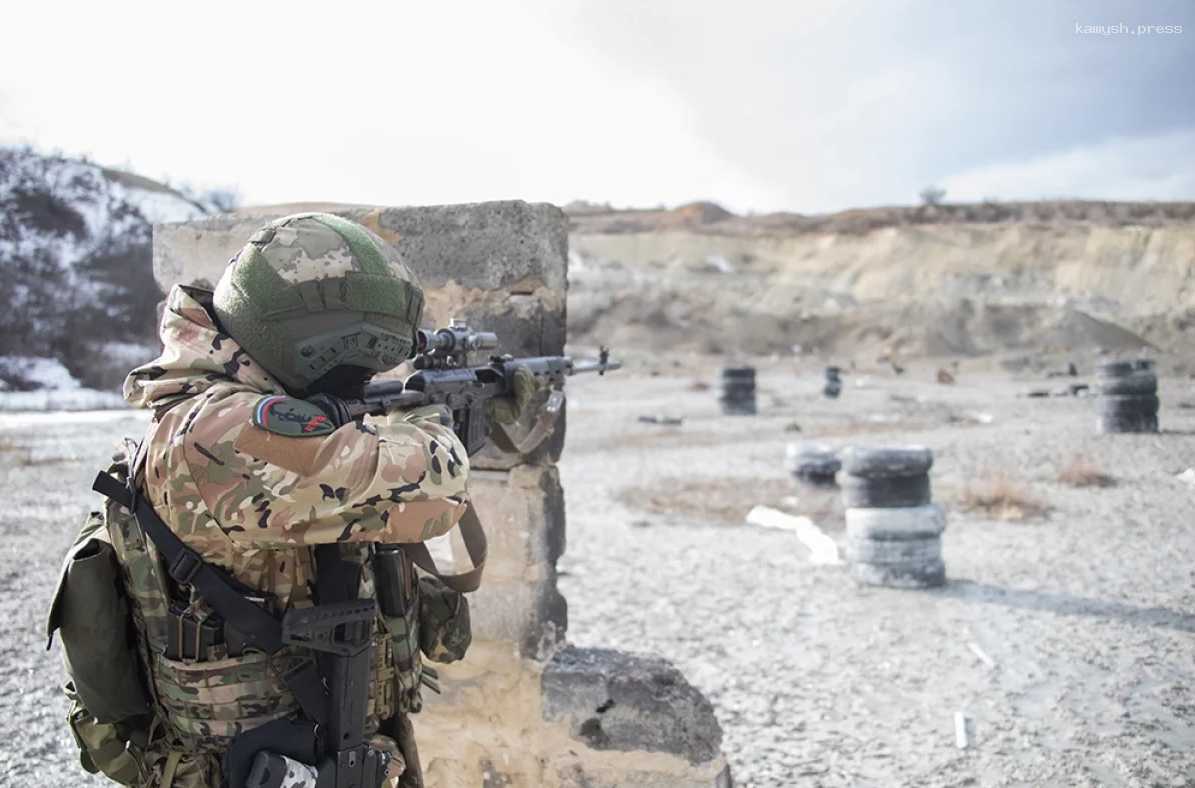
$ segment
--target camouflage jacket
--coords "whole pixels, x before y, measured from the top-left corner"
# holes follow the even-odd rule
[[[217,327],[205,303],[207,291],[176,286],[169,294],[160,328],[164,350],[159,358],[130,372],[123,393],[129,403],[156,410],[146,436],[143,491],[163,519],[184,541],[249,586],[274,595],[279,608],[310,604],[309,584],[315,580],[311,545],[338,542],[417,542],[448,533],[466,510],[467,454],[455,434],[430,411],[412,411],[362,423],[349,423],[327,434],[289,438],[254,425],[253,411],[267,395],[284,395],[283,387]]]

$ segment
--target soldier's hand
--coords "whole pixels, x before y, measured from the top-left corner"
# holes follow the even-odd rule
[[[538,378],[526,367],[516,367],[512,377],[512,391],[510,396],[490,401],[487,405],[491,439],[501,451],[529,456],[543,445],[553,432],[563,404],[563,391],[555,389],[546,379]]]
[[[550,384],[545,380],[538,378],[528,369],[520,366],[515,369],[512,378],[512,392],[510,396],[493,399],[487,403],[488,416],[492,422],[504,425],[511,425],[519,423],[527,416],[540,408],[547,400],[550,393]]]

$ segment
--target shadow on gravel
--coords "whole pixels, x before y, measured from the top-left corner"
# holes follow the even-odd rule
[[[1195,614],[1161,607],[1142,607],[1124,603],[1097,599],[1056,592],[1013,589],[965,580],[952,580],[948,585],[937,591],[937,595],[1028,610],[1040,610],[1068,616],[1086,616],[1120,620],[1138,626],[1160,626],[1188,633],[1195,632]]]

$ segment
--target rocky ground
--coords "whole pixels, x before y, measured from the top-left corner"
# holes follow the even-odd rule
[[[1162,379],[1163,435],[1109,436],[1095,434],[1094,401],[1080,398],[1018,399],[1029,383],[992,375],[972,380],[963,368],[956,386],[937,385],[929,369],[870,377],[866,389],[849,384],[839,402],[820,398],[815,371],[782,366],[762,373],[759,417],[724,417],[718,411],[709,373],[574,383],[563,475],[569,514],[569,542],[561,585],[570,603],[570,640],[660,653],[672,659],[713,701],[725,731],[724,746],[740,786],[844,785],[1195,786],[1195,537],[1195,489],[1174,475],[1195,463],[1195,411],[1176,407],[1195,392],[1190,380]],[[934,496],[949,509],[944,548],[950,583],[932,592],[855,587],[841,567],[815,566],[792,534],[745,526],[741,518],[754,504],[790,505],[795,493],[782,464],[785,442],[820,438],[833,445],[920,442],[935,449]],[[843,526],[833,496],[803,494],[795,506],[840,540]],[[1013,500],[1012,521],[960,506],[994,483]],[[1075,487],[1058,480],[1078,460],[1115,478],[1113,487]],[[953,716],[958,710],[975,719],[973,746],[956,749]],[[637,417],[658,412],[685,417],[681,427],[642,425]]]
[[[568,502],[569,547],[561,563],[574,643],[661,653],[711,697],[725,731],[724,745],[739,785],[1024,785],[1195,786],[1195,540],[1191,536],[1195,489],[1174,475],[1195,464],[1195,411],[1179,405],[1195,397],[1190,379],[1162,378],[1161,436],[1097,436],[1092,399],[1016,397],[1033,382],[961,369],[956,386],[934,384],[931,368],[848,376],[844,396],[833,402],[820,398],[815,367],[783,364],[761,365],[759,417],[722,417],[706,370],[574,379],[562,473]],[[140,432],[143,415],[115,411],[103,414],[0,415],[0,475],[9,499],[0,514],[0,761],[0,784],[20,786],[104,785],[83,776],[65,726],[58,651],[44,651],[43,617],[60,558],[89,502],[89,481],[119,435]],[[843,534],[834,494],[809,495],[793,487],[782,465],[785,442],[815,439],[835,444],[921,442],[935,449],[934,496],[950,510],[944,550],[951,582],[934,592],[856,588],[841,567],[814,566],[793,535],[743,525],[742,516],[760,502],[809,514],[834,538]],[[1026,518],[1003,521],[986,512],[960,510],[978,485],[998,481]],[[1111,487],[1072,487],[1058,479],[1078,458],[1114,477]],[[976,720],[972,748],[955,748],[953,716],[959,710]],[[679,428],[642,424],[639,415],[682,415]]]

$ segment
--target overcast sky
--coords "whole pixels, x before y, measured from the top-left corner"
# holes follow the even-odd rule
[[[233,185],[249,203],[319,200],[388,204],[419,204],[514,198],[562,203],[577,198],[630,206],[712,199],[736,210],[820,212],[867,205],[912,203],[927,184],[947,187],[949,199],[1074,197],[1122,199],[1195,199],[1195,2],[814,2],[602,1],[316,3],[62,3],[45,0],[7,4],[0,58],[0,142],[25,142],[201,187]],[[1138,31],[1147,25],[1170,26],[1172,32]],[[1111,27],[1108,35],[1085,31],[1088,25]]]

